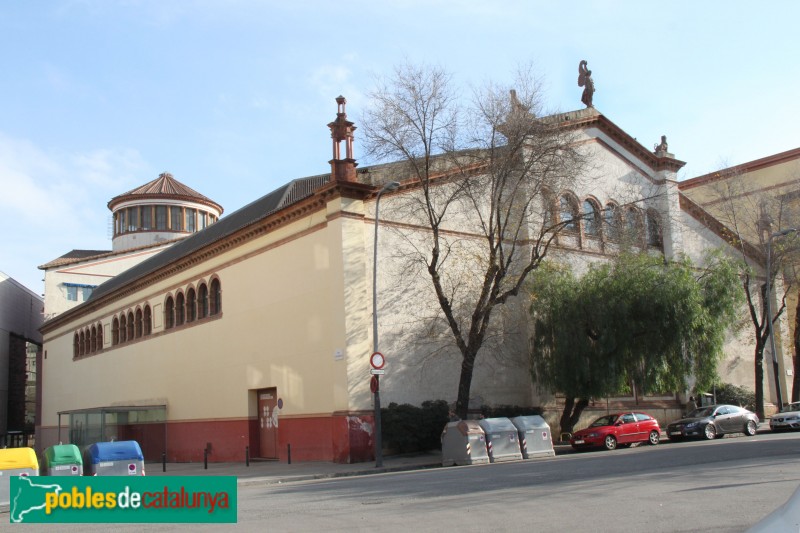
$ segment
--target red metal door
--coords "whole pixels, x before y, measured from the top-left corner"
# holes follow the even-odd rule
[[[276,388],[258,390],[259,435],[260,441],[260,458],[278,459],[278,424],[277,393]]]

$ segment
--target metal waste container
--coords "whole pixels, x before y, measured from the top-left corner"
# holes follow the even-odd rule
[[[541,416],[535,415],[529,416],[520,416],[510,419],[511,421],[518,430],[518,434],[522,456],[526,459],[540,457],[550,457],[555,456],[550,428],[546,421]]]
[[[24,448],[18,448],[0,449],[0,505],[10,505],[10,476],[39,476],[39,465],[35,452],[32,448],[26,447]]]
[[[522,459],[517,427],[507,418],[488,418],[477,421],[486,434],[487,444],[487,449],[491,463]]]
[[[483,430],[475,420],[464,420],[460,421],[447,423],[443,430],[441,438],[442,446],[442,466],[459,465],[483,464],[490,463],[486,445],[486,438]]]
[[[137,441],[117,441],[115,442],[101,442],[90,445],[84,452],[84,462],[85,474],[91,476],[124,476],[128,475],[145,476],[143,454]]]
[[[79,476],[83,475],[83,460],[80,451],[76,445],[72,444],[60,444],[46,448],[44,453],[43,464],[43,475],[50,476]]]

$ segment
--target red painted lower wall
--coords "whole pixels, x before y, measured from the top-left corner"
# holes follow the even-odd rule
[[[209,449],[208,462],[245,462],[245,447],[249,447],[250,458],[259,458],[260,427],[257,419],[247,420],[222,420],[167,422],[166,427],[162,424],[134,424],[118,427],[118,440],[138,440],[147,461],[161,461],[165,440],[167,462],[203,462],[205,448]],[[372,415],[339,414],[326,417],[286,418],[279,419],[278,434],[278,461],[287,462],[290,454],[292,462],[323,461],[343,463],[367,462],[374,459],[373,420]]]

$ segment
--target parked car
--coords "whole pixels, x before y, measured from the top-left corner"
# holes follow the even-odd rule
[[[770,429],[775,432],[785,430],[800,429],[800,402],[794,402],[783,407],[780,412],[772,416],[770,420]]]
[[[574,433],[569,442],[575,450],[596,447],[602,447],[611,451],[619,446],[627,446],[634,443],[647,442],[653,446],[659,443],[661,430],[657,420],[647,414],[636,412],[627,412],[623,413],[610,414],[597,419],[588,427]]]
[[[667,425],[667,435],[671,441],[678,441],[688,438],[703,438],[711,440],[715,438],[719,438],[729,433],[743,433],[749,436],[755,435],[759,422],[758,415],[744,408],[732,405],[710,405],[696,409],[681,419]]]

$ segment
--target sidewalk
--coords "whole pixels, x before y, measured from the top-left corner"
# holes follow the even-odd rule
[[[161,462],[146,462],[145,469],[147,476],[237,476],[239,486],[262,484],[275,484],[288,482],[374,474],[441,467],[441,454],[438,450],[425,453],[384,457],[382,468],[377,468],[375,462],[344,464],[329,462],[301,462],[289,464],[284,462],[261,460],[251,461],[248,467],[243,463],[209,463],[206,470],[203,463],[167,463],[165,473]]]
[[[441,467],[441,452],[437,450],[423,453],[383,457],[383,467],[377,468],[374,462],[343,464],[328,462],[301,462],[289,464],[285,462],[262,460],[252,460],[247,467],[244,462],[236,463],[209,463],[206,470],[203,463],[167,463],[165,473],[161,462],[147,462],[145,466],[147,476],[237,476],[239,486],[273,484],[289,482],[385,473],[389,472],[408,471]],[[558,443],[553,446],[556,456],[573,453],[571,445]],[[757,429],[759,433],[769,432],[769,424],[762,422]],[[662,439],[667,440],[665,435],[662,431]]]

